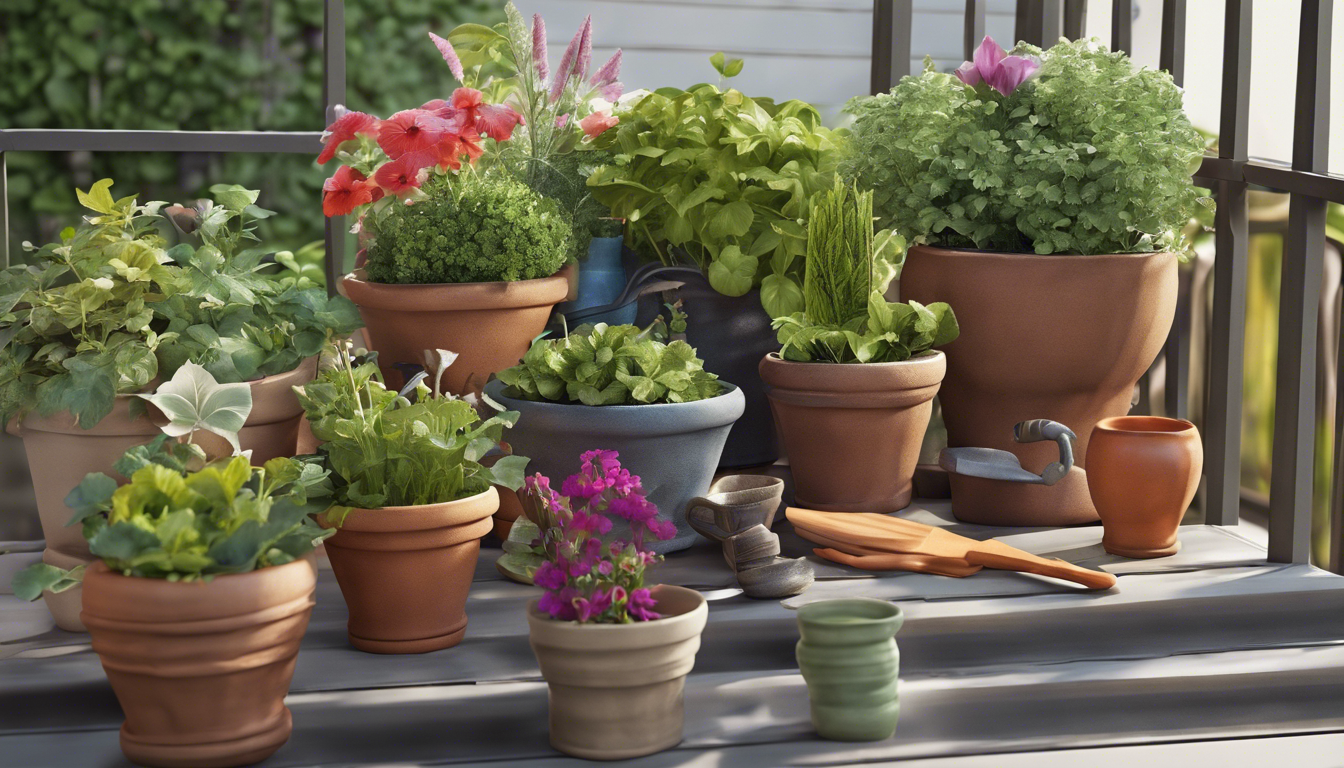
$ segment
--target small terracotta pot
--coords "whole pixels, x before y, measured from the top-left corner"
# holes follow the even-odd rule
[[[492,530],[491,517],[500,503],[494,488],[467,498],[438,504],[349,511],[334,535],[323,542],[349,612],[348,635],[351,645],[364,652],[391,654],[424,653],[457,645],[463,639],[467,622],[465,608],[480,547],[480,539]],[[317,518],[324,527],[334,527],[324,516]]]
[[[946,370],[946,358],[939,351],[902,362],[854,364],[804,363],[783,360],[774,352],[762,358],[759,367],[793,474],[796,505],[811,509],[844,512],[890,513],[909,505],[913,489],[912,480],[935,397]]]
[[[979,524],[1049,526],[1088,523],[1098,519],[1087,489],[1088,441],[1098,420],[1128,413],[1135,384],[1160,352],[1173,321],[1178,291],[1177,256],[1171,253],[1048,256],[955,250],[917,246],[910,249],[900,279],[901,300],[945,301],[955,308],[961,335],[946,347],[947,375],[939,394],[950,447],[988,447],[1016,453],[1023,467],[1036,474],[1058,457],[1053,442],[1015,443],[1013,425],[1024,420],[1046,418],[1065,424],[1078,435],[1075,470],[1052,487],[951,475],[952,511],[958,519]]]
[[[82,618],[126,718],[120,732],[121,749],[130,760],[140,765],[191,768],[205,768],[248,765],[264,760],[286,742],[292,730],[291,715],[283,703],[293,675],[297,655],[314,603],[316,570],[310,557],[287,564],[241,574],[218,576],[208,582],[179,582],[119,575],[98,561],[85,572]]]
[[[68,412],[46,417],[28,415],[15,430],[24,441],[46,546],[44,561],[65,568],[93,561],[80,526],[66,526],[73,513],[65,503],[66,496],[91,472],[113,473],[112,466],[130,448],[150,442],[161,430],[148,415],[132,419],[129,411],[133,396],[117,396],[112,412],[91,429],[81,429]],[[239,435],[240,448],[253,451],[252,460],[255,466],[277,456],[294,456],[304,412],[291,388],[311,381],[316,376],[317,358],[307,359],[292,371],[251,382],[253,409]],[[70,631],[85,631],[79,620],[81,586],[56,595],[43,594],[58,627]],[[225,440],[202,432],[194,438],[208,450],[232,453]]]
[[[796,657],[808,690],[812,722],[822,738],[845,741],[875,741],[891,737],[895,730],[899,715],[898,687],[899,653],[894,637],[903,623],[902,610],[891,603],[865,598],[817,601],[803,605],[796,611],[801,638],[796,646]]]
[[[395,363],[423,364],[423,352],[428,349],[446,349],[460,355],[444,374],[443,384],[450,393],[463,394],[471,381],[476,387],[483,386],[492,374],[518,363],[534,338],[544,330],[554,305],[564,300],[569,292],[570,265],[552,277],[511,282],[444,284],[384,284],[368,282],[362,269],[344,277],[342,283],[346,295],[359,307],[371,349],[379,352],[378,363],[390,388],[400,388],[405,380]]]
[[[685,679],[693,667],[708,613],[707,602],[698,592],[681,587],[660,584],[651,590],[663,619],[627,624],[584,624],[556,620],[538,610],[536,601],[528,607],[529,640],[549,689],[549,725],[551,746],[566,754],[593,760],[620,760],[651,754],[673,747],[682,741],[684,716],[683,697]]]
[[[1181,521],[1197,490],[1203,467],[1202,443],[1196,427],[1190,421],[1150,416],[1129,416],[1101,420],[1092,431],[1089,449],[1088,483],[1090,494],[1104,525],[1103,546],[1109,553],[1130,558],[1153,558],[1171,555],[1179,551],[1178,531]]]

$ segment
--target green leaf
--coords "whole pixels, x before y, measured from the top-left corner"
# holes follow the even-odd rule
[[[804,306],[802,289],[790,276],[778,274],[772,274],[767,276],[762,280],[761,289],[761,297],[762,305],[766,311],[772,318],[788,316],[803,310]]]
[[[237,434],[244,424],[252,406],[251,388],[245,383],[220,384],[202,367],[193,363],[189,363],[179,368],[170,381],[163,383],[153,395],[137,395],[152,403],[169,418],[169,423],[162,428],[165,434],[176,437],[190,434],[200,428],[224,437],[237,453],[240,449]]]
[[[723,206],[715,213],[710,223],[710,233],[717,237],[740,237],[745,235],[750,231],[755,216],[749,203],[739,200]]]
[[[117,488],[117,483],[113,478],[101,473],[90,473],[65,497],[64,504],[73,510],[74,514],[66,525],[72,525],[81,522],[86,518],[109,509],[112,496]]]
[[[260,194],[259,190],[250,190],[238,185],[214,184],[209,189],[216,203],[233,212],[240,212],[257,202]]]
[[[102,179],[92,185],[88,192],[84,192],[77,189],[76,194],[81,205],[98,213],[108,214],[115,212],[114,201],[110,193],[110,189],[113,183],[112,179]]]
[[[525,470],[530,460],[524,456],[508,455],[500,458],[488,469],[488,482],[516,491],[523,486],[525,475]]]
[[[78,566],[68,571],[39,561],[15,573],[11,581],[11,588],[14,595],[21,600],[32,602],[40,598],[45,591],[59,593],[67,590],[81,583],[85,566]]]
[[[751,288],[758,265],[758,259],[742,252],[738,246],[728,246],[721,251],[718,259],[711,264],[707,275],[711,286],[718,292],[728,296],[740,296],[746,294]]]

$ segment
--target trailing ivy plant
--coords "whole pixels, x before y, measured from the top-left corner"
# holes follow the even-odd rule
[[[188,361],[199,363],[218,381],[239,382],[292,370],[304,359],[319,353],[331,335],[348,333],[362,324],[356,308],[344,297],[328,298],[324,290],[300,274],[270,279],[259,274],[265,249],[256,246],[255,222],[272,214],[256,206],[257,192],[230,185],[212,186],[215,199],[189,207],[153,202],[140,206],[133,195],[114,200],[106,179],[77,194],[90,213],[78,228],[65,228],[59,241],[33,250],[33,265],[12,267],[0,273],[0,418],[6,420],[33,410],[44,416],[68,410],[84,429],[91,428],[112,410],[116,395],[140,392],[156,379],[170,377]]]
[[[700,267],[715,290],[727,296],[741,296],[759,286],[763,307],[774,318],[802,310],[803,254],[805,250],[808,202],[813,193],[830,188],[834,177],[838,136],[822,126],[820,114],[805,102],[750,98],[735,89],[700,83],[684,91],[665,87],[618,108],[619,125],[597,137],[596,146],[612,151],[615,162],[598,169],[587,181],[597,199],[610,207],[613,216],[627,220],[628,239],[645,254],[669,264],[688,259]],[[725,79],[741,72],[741,60],[726,61],[717,53],[712,63]]]
[[[969,62],[955,75],[936,72],[930,59],[921,75],[906,77],[889,93],[855,99],[846,108],[855,118],[843,173],[875,193],[874,206],[881,226],[895,228],[912,243],[1042,254],[1098,254],[1184,250],[1183,229],[1203,202],[1190,178],[1204,151],[1204,141],[1183,112],[1181,91],[1166,72],[1136,67],[1125,54],[1109,51],[1096,40],[1063,41],[1046,50],[1020,43],[1010,57],[987,38],[974,63]]]
[[[655,337],[656,324],[642,330],[636,326],[599,324],[579,326],[561,339],[536,339],[519,364],[501,372],[497,375],[508,387],[507,394],[528,400],[579,403],[592,406],[691,402],[718,396],[723,388],[716,375],[705,371],[693,348],[682,339],[665,343]]]
[[[436,350],[431,389],[419,375],[401,392],[387,389],[373,359],[357,359],[346,343],[336,350],[336,366],[323,370],[316,380],[295,389],[320,447],[321,461],[331,470],[337,504],[327,518],[339,522],[351,508],[368,509],[441,503],[482,493],[493,484],[515,490],[522,486],[527,457],[508,455],[483,463],[501,444],[504,430],[517,422],[518,412],[504,411],[482,419],[471,402],[439,390],[438,379],[456,356],[448,351]]]

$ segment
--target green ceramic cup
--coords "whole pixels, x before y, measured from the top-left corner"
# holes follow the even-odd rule
[[[899,654],[894,637],[904,621],[900,608],[888,602],[863,598],[818,601],[801,606],[796,613],[801,636],[796,648],[796,657],[808,689],[812,721],[819,735],[828,739],[844,741],[876,741],[893,736],[899,715],[898,689]]]

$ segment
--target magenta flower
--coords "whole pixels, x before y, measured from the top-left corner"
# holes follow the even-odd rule
[[[627,610],[631,617],[639,621],[651,621],[660,618],[660,614],[652,609],[656,607],[656,603],[649,589],[641,587],[630,591],[628,597]]]
[[[567,577],[564,571],[551,562],[543,562],[538,567],[533,576],[533,583],[537,586],[549,590],[561,590],[565,585]]]
[[[1040,64],[1034,57],[1010,56],[987,35],[975,52],[973,61],[964,62],[954,73],[964,84],[975,86],[983,82],[1006,97],[1039,70]]]
[[[543,82],[547,79],[549,72],[546,30],[543,18],[538,14],[534,14],[532,29],[532,56],[539,80]]]

